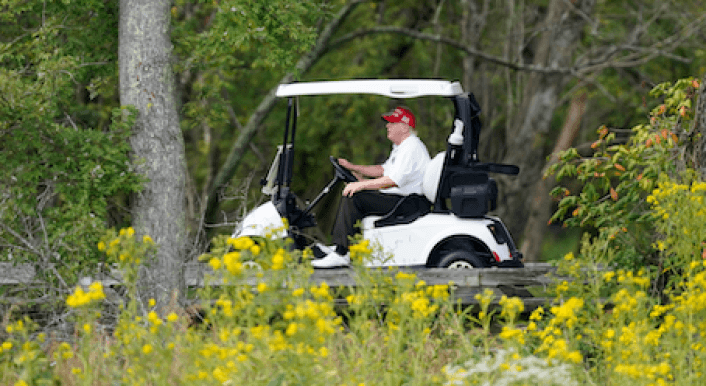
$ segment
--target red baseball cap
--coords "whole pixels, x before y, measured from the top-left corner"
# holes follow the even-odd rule
[[[408,124],[410,127],[415,128],[416,122],[415,116],[411,112],[411,111],[403,107],[398,107],[392,112],[381,115],[383,119],[389,122],[394,123],[402,122]]]

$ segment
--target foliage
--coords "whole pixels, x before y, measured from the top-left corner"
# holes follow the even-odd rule
[[[49,272],[49,265],[56,265],[64,281],[73,282],[82,269],[90,269],[103,259],[94,246],[106,228],[110,208],[119,203],[121,198],[139,189],[142,180],[133,173],[130,165],[128,138],[134,118],[133,111],[118,109],[114,100],[116,73],[111,63],[116,62],[117,6],[98,1],[82,0],[73,2],[69,8],[60,2],[30,1],[15,1],[3,2],[0,49],[0,161],[4,165],[0,175],[1,196],[0,207],[0,245],[3,249],[2,259],[37,263],[42,272]]]
[[[186,95],[181,117],[185,135],[185,142],[190,173],[196,186],[207,189],[211,177],[216,173],[241,129],[269,89],[274,88],[285,73],[292,71],[297,60],[310,49],[316,39],[321,21],[326,19],[334,5],[313,1],[276,1],[260,2],[233,0],[195,2],[182,0],[176,2],[172,10],[172,39],[175,44],[175,55],[178,59],[175,70],[184,81]],[[247,158],[243,170],[262,169],[262,160]]]
[[[534,308],[528,317],[522,317],[525,307],[520,298],[497,298],[489,288],[476,296],[480,307],[466,310],[454,305],[452,286],[428,286],[410,273],[395,270],[367,269],[360,264],[374,253],[367,244],[357,244],[353,270],[358,282],[355,287],[334,288],[311,281],[310,251],[291,251],[285,243],[272,239],[224,238],[220,248],[203,257],[214,271],[199,291],[201,323],[195,325],[186,310],[173,303],[164,309],[140,308],[134,296],[126,295],[116,326],[106,326],[100,317],[101,303],[107,301],[99,281],[70,295],[66,303],[75,310],[75,341],[59,341],[35,334],[28,320],[11,321],[3,326],[5,335],[0,346],[0,382],[10,384],[50,384],[54,382],[91,385],[97,382],[117,382],[125,384],[286,384],[553,385],[592,384],[615,385],[690,385],[698,382],[706,368],[706,345],[701,332],[706,311],[702,300],[706,290],[706,265],[701,256],[702,245],[684,262],[665,303],[648,295],[655,274],[649,270],[603,270],[598,263],[606,243],[585,241],[581,256],[567,254],[559,265],[557,283],[549,287],[555,298],[545,307]],[[137,239],[129,228],[106,236],[99,247],[113,257],[121,270],[136,270],[152,247],[149,238]],[[662,216],[656,220],[666,227],[680,220]],[[673,252],[682,245],[665,245],[664,250]],[[344,298],[348,307],[336,306]]]
[[[697,82],[691,79],[685,79],[672,84],[661,84],[652,91],[653,96],[663,98],[663,103],[653,109],[648,123],[633,127],[631,136],[626,143],[613,142],[617,136],[604,126],[598,130],[599,138],[592,145],[593,153],[587,157],[582,157],[576,149],[565,151],[559,157],[560,161],[549,170],[547,174],[555,174],[559,182],[569,177],[581,183],[580,191],[572,192],[565,186],[558,186],[552,193],[562,199],[552,221],[564,219],[566,225],[591,230],[597,240],[606,244],[605,263],[632,268],[661,263],[655,244],[659,234],[656,225],[660,214],[651,208],[647,199],[659,182],[671,177],[676,178],[689,160],[683,149],[693,138],[689,123],[693,119],[692,100]]]

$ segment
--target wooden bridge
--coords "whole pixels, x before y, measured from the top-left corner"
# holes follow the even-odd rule
[[[423,268],[402,268],[390,271],[382,270],[387,274],[393,275],[399,272],[413,273],[428,285],[442,285],[453,284],[455,300],[464,305],[473,305],[478,303],[474,296],[488,289],[494,290],[496,304],[504,294],[508,297],[519,297],[523,299],[527,311],[546,304],[550,300],[541,295],[543,289],[556,280],[552,274],[556,271],[555,267],[546,263],[527,263],[524,268],[504,268],[462,269],[457,270],[438,268],[427,269]],[[25,265],[14,266],[9,263],[0,263],[0,287],[19,287],[37,282],[35,271],[31,266]],[[312,285],[318,285],[324,282],[333,287],[355,287],[359,282],[356,271],[351,269],[328,269],[326,270],[316,270],[310,279]],[[185,277],[187,286],[193,288],[204,286],[204,275],[210,271],[207,264],[191,264],[186,266]],[[101,279],[106,286],[118,285],[119,281],[113,277]],[[244,285],[257,285],[257,277],[244,280]],[[87,285],[99,278],[83,278],[79,284]],[[0,304],[11,302],[14,300],[0,298]],[[341,298],[338,302],[345,306],[345,300]],[[541,293],[538,297],[532,292]]]

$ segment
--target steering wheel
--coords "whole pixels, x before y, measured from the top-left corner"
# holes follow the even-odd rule
[[[354,182],[359,180],[351,173],[351,171],[341,166],[336,157],[330,156],[330,160],[335,170],[335,175],[340,179],[346,182]]]

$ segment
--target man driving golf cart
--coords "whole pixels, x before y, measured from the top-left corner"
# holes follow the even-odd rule
[[[283,218],[287,219],[287,229],[276,236],[290,238],[296,248],[302,249],[314,246],[326,254],[323,259],[311,261],[315,267],[324,268],[348,265],[346,253],[347,238],[351,233],[350,218],[341,217],[340,213],[345,211],[346,201],[357,202],[353,198],[363,193],[390,194],[374,190],[388,187],[382,182],[391,183],[384,178],[389,177],[397,188],[407,189],[406,183],[401,184],[398,175],[383,168],[383,173],[365,173],[377,178],[359,181],[348,168],[358,172],[365,170],[344,161],[342,166],[335,157],[330,157],[335,176],[305,208],[299,208],[295,194],[290,189],[294,159],[294,139],[296,134],[297,104],[316,101],[305,96],[341,94],[375,94],[397,99],[433,96],[447,98],[454,106],[454,120],[449,122],[450,132],[446,150],[428,161],[428,154],[409,157],[417,175],[421,170],[421,191],[416,188],[395,197],[389,210],[360,210],[362,236],[383,251],[384,256],[375,256],[364,264],[369,267],[386,266],[440,267],[453,268],[522,267],[521,256],[505,226],[499,218],[487,214],[497,206],[497,186],[489,173],[518,174],[517,166],[480,162],[477,152],[481,126],[479,105],[472,94],[464,92],[458,82],[431,80],[352,80],[344,81],[295,83],[279,85],[277,97],[289,98],[283,145],[279,149],[263,187],[263,192],[271,196],[271,200],[252,211],[243,220],[233,236],[266,236],[273,229],[284,229]],[[307,238],[300,230],[317,225],[312,210],[330,190],[341,181],[349,183],[344,190],[345,197],[339,213],[341,233],[334,231],[335,248],[328,248]],[[388,124],[405,123],[396,127],[400,133],[393,132],[390,139],[398,150],[419,139],[410,141],[416,121],[409,110],[402,109],[386,117]],[[394,149],[389,158],[397,157]],[[409,166],[410,161],[398,164]],[[427,152],[420,140],[423,153]]]
[[[344,159],[339,159],[339,164],[354,173],[359,180],[345,184],[333,230],[333,246],[325,247],[319,244],[313,248],[316,259],[311,264],[316,268],[329,268],[346,266],[351,262],[348,250],[349,240],[356,232],[355,224],[368,215],[383,215],[391,211],[401,199],[410,194],[423,195],[422,184],[425,170],[430,158],[426,147],[416,134],[416,118],[408,108],[398,107],[392,112],[381,116],[386,121],[387,137],[393,144],[393,149],[385,163],[378,165],[355,165]],[[360,177],[372,177],[367,179]]]

